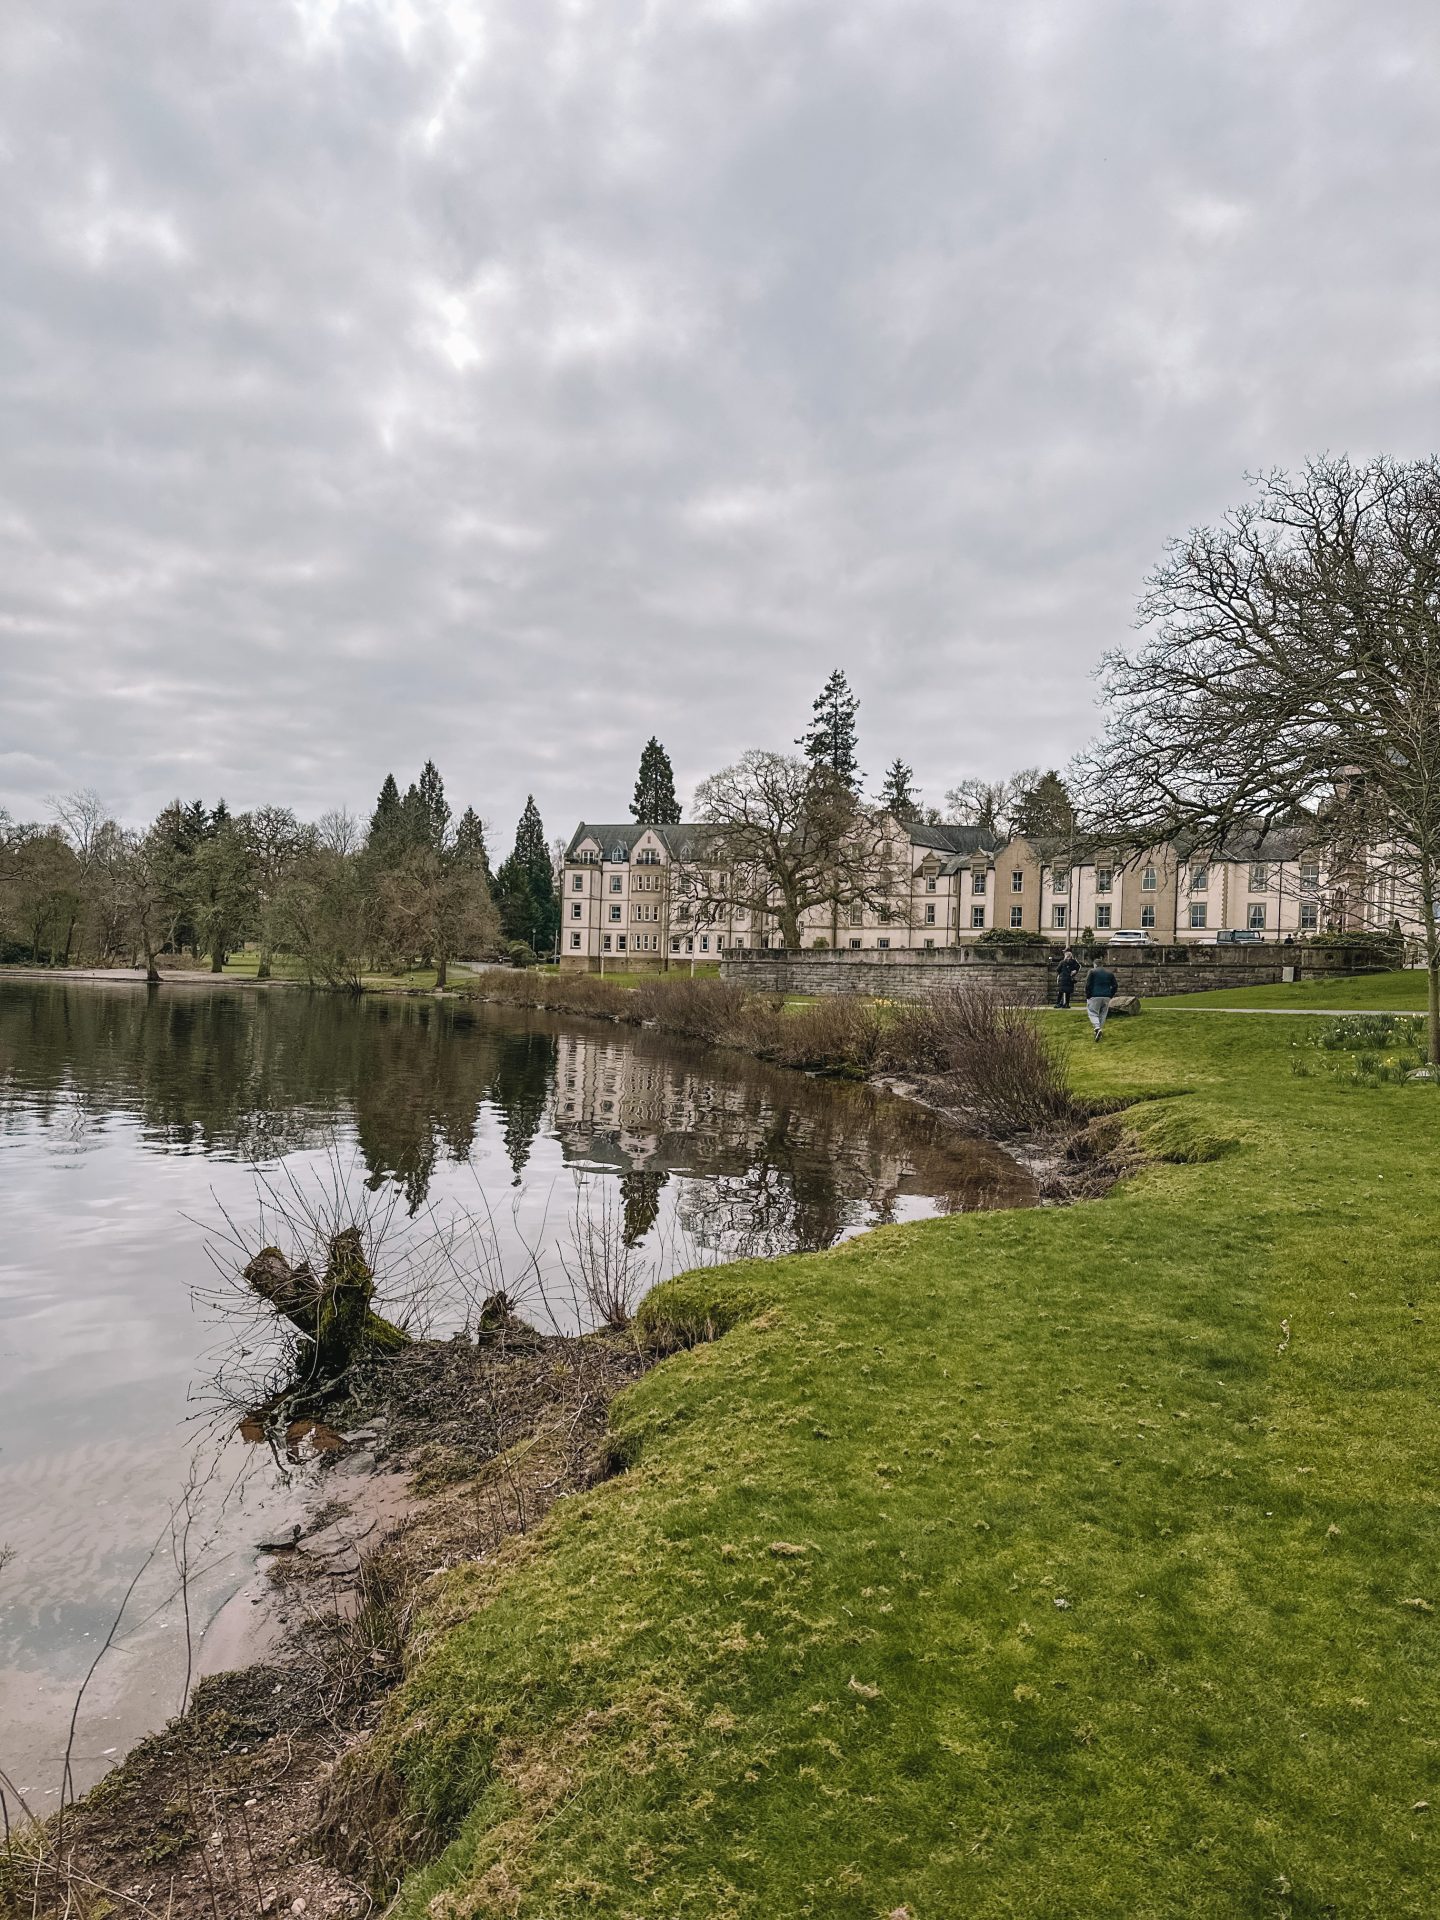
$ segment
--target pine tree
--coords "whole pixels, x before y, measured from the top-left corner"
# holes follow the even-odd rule
[[[370,851],[384,860],[393,859],[401,839],[402,817],[402,802],[397,784],[392,773],[387,772],[369,823],[367,844]]]
[[[488,882],[491,876],[483,822],[472,807],[467,806],[456,827],[452,850],[454,858],[458,863],[474,867],[484,875]]]
[[[415,819],[416,844],[429,847],[437,852],[443,850],[447,839],[451,811],[445,797],[443,781],[433,761],[427,759],[416,788]]]
[[[549,951],[559,924],[559,906],[556,896],[553,868],[540,813],[529,795],[518,824],[514,848],[496,875],[496,895],[505,937],[530,943],[538,954]]]
[[[681,810],[675,793],[673,771],[669,755],[653,734],[642,752],[631,808],[632,817],[636,822],[647,825],[676,824],[681,820]]]
[[[210,814],[207,826],[207,834],[212,837],[226,830],[231,823],[232,816],[222,796]]]
[[[813,704],[814,718],[806,734],[797,740],[813,767],[830,769],[851,792],[858,792],[863,776],[858,765],[857,717],[859,701],[850,689],[844,670],[835,669]]]
[[[1014,825],[1016,831],[1032,839],[1062,842],[1072,837],[1075,826],[1075,809],[1068,790],[1058,771],[1051,769],[1023,788],[1018,795],[1015,806]]]
[[[918,820],[921,816],[918,794],[913,785],[913,769],[898,755],[887,770],[879,804],[899,820],[909,822]]]
[[[196,799],[179,811],[179,827],[176,842],[182,851],[191,852],[208,835],[210,816],[202,800]]]

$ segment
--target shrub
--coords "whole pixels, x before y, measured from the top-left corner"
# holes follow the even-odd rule
[[[999,1137],[1057,1126],[1079,1118],[1079,1110],[1068,1086],[1059,1051],[1027,1008],[1016,1005],[995,989],[980,986],[952,987],[925,1002],[899,1008],[884,1037],[882,1064],[894,1071],[941,1075],[953,1080],[959,1103],[989,1132]]]

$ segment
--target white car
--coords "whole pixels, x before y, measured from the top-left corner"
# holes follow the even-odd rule
[[[1147,946],[1153,943],[1150,932],[1143,929],[1122,929],[1109,932],[1105,937],[1105,944],[1112,946]]]

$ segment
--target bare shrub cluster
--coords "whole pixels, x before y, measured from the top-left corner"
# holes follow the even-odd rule
[[[877,1072],[945,1076],[952,1084],[953,1102],[995,1138],[1051,1129],[1084,1117],[1067,1085],[1061,1056],[1030,1011],[983,985],[951,986],[927,1001],[883,1008],[854,996],[827,997],[788,1007],[782,996],[750,992],[738,982],[660,978],[627,989],[594,975],[494,974],[484,976],[485,998],[592,1015],[656,1028],[710,1044],[732,1046],[761,1058],[812,1073],[864,1078]]]
[[[1028,1009],[1015,1005],[992,988],[949,988],[927,1001],[896,1008],[884,1036],[882,1064],[892,1072],[944,1076],[953,1086],[955,1102],[992,1136],[1001,1138],[1054,1129],[1084,1117],[1068,1085],[1059,1050]]]

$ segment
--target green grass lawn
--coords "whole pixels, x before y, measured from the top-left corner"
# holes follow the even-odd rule
[[[616,1445],[629,1470],[556,1510],[495,1567],[467,1565],[436,1584],[433,1626],[385,1734],[392,1775],[414,1820],[454,1839],[401,1896],[406,1920],[502,1915],[860,1920],[1098,1920],[1433,1916],[1440,1884],[1440,1247],[1440,1088],[1359,1084],[1286,1021],[1200,1017],[1159,1005],[1093,1044],[1080,1017],[1052,1016],[1084,1090],[1144,1097],[1127,1122],[1159,1158],[1105,1198],[1061,1209],[969,1216],[883,1229],[824,1254],[739,1265],[673,1282],[653,1299],[658,1319],[719,1310],[732,1330],[659,1366],[615,1407]]]
[[[1208,1006],[1353,1009],[1424,1012],[1426,1005],[1426,976],[1423,970],[1407,970],[1334,979],[1227,989],[1183,995],[1184,1005]]]

